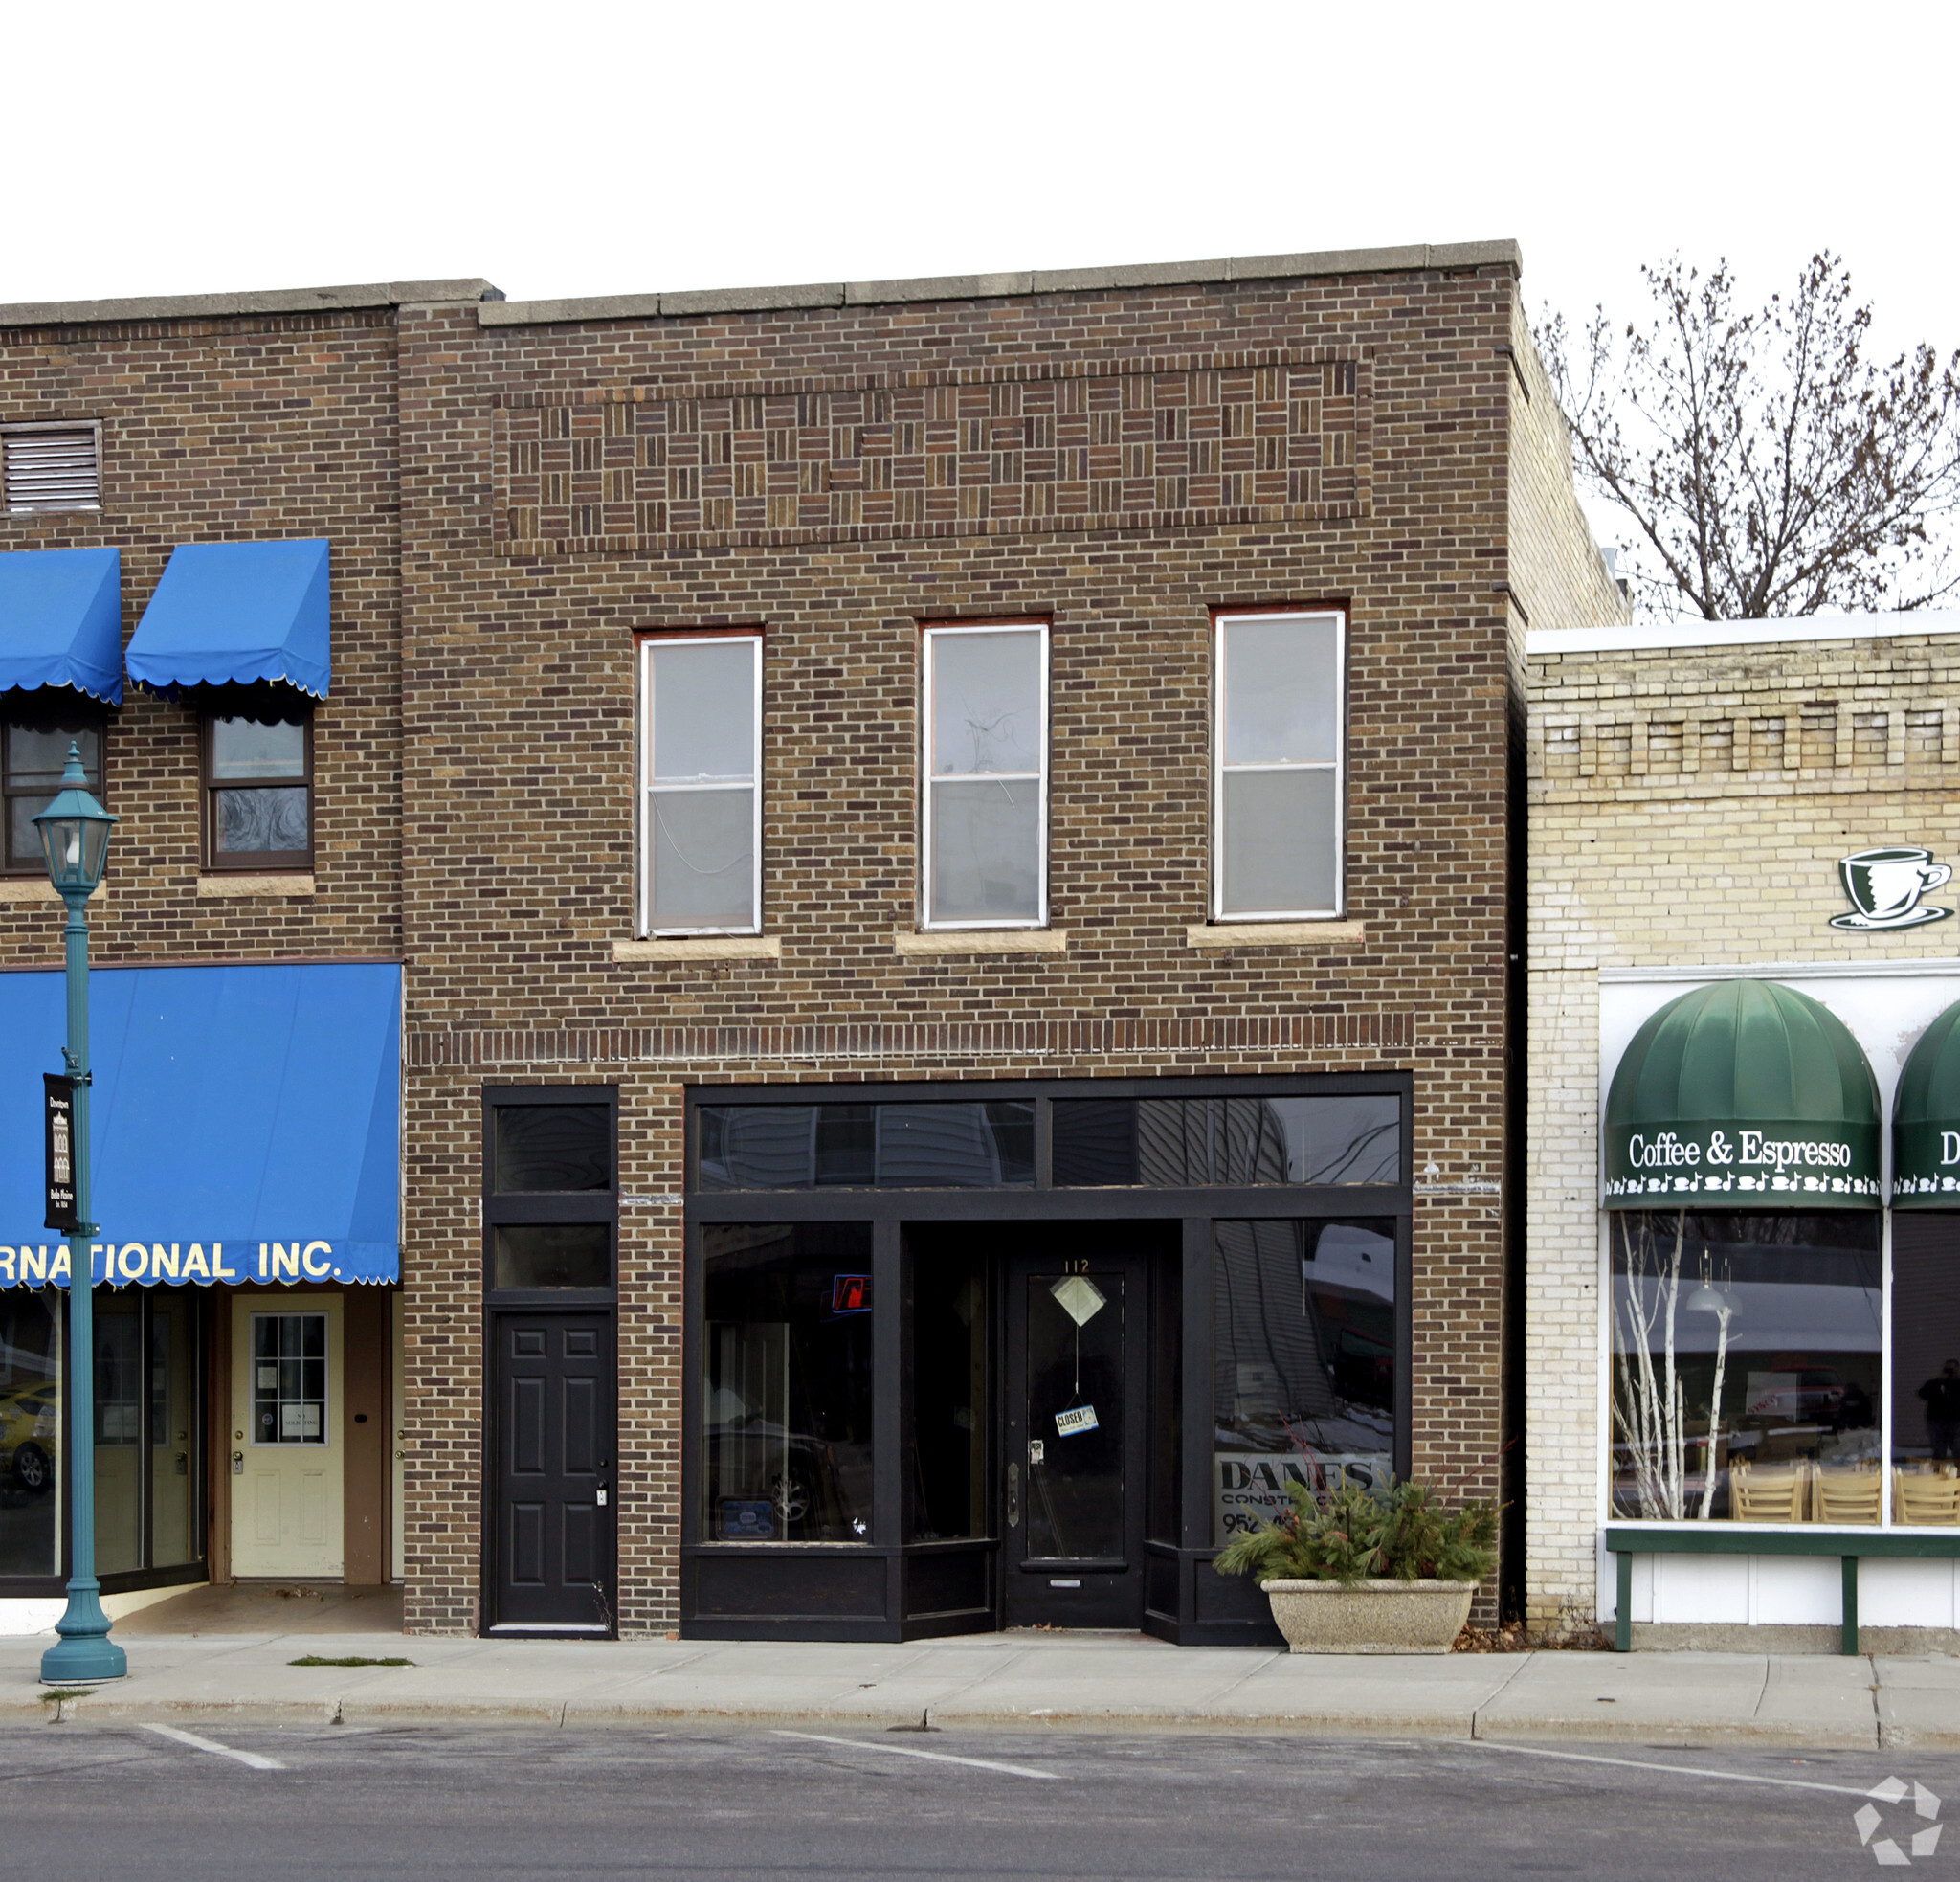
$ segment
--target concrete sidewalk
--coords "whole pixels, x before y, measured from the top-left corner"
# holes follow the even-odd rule
[[[1346,1736],[1587,1739],[1676,1745],[1733,1742],[1821,1748],[1960,1747],[1960,1660],[1931,1657],[1564,1652],[1424,1657],[1293,1656],[1259,1648],[1180,1648],[1136,1635],[1016,1632],[898,1646],[644,1641],[582,1643],[289,1632],[131,1638],[129,1678],[57,1706],[42,1700],[37,1662],[51,1636],[0,1639],[0,1725],[55,1717],[193,1723],[637,1725],[802,1721],[870,1730],[934,1724],[1312,1731]],[[291,1660],[323,1650],[336,1656],[408,1657],[410,1667],[293,1667]]]

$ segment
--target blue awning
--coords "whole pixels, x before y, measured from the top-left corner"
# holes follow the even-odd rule
[[[96,970],[91,975],[92,1114],[96,1279],[117,1283],[390,1282],[399,1278],[400,968],[393,965],[273,965]],[[56,1233],[43,1229],[41,1071],[59,1068],[65,1026],[64,977],[56,972],[0,973],[0,1286],[66,1284],[66,1253]]]
[[[70,687],[107,704],[120,706],[122,697],[122,625],[120,549],[15,550],[0,553],[0,690]]]
[[[159,692],[189,686],[281,682],[321,699],[328,693],[330,663],[329,543],[323,539],[187,545],[175,548],[126,651],[129,679]]]

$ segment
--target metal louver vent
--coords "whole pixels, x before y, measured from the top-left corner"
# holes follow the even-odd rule
[[[0,474],[4,474],[5,506],[9,513],[100,508],[100,428],[96,425],[35,425],[0,428]]]

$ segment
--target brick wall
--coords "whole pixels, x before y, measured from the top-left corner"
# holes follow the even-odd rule
[[[1599,979],[1601,969],[1684,964],[1899,961],[1951,956],[1955,944],[1946,922],[1886,934],[1833,930],[1828,921],[1845,908],[1836,864],[1847,852],[1890,841],[1919,841],[1949,860],[1960,840],[1953,797],[1960,756],[1960,635],[1906,632],[1883,639],[1789,639],[1785,642],[1534,657],[1530,676],[1530,907],[1527,1432],[1529,1486],[1528,1611],[1538,1625],[1594,1612],[1596,1532],[1602,1506],[1599,1153]]]
[[[456,1146],[410,1186],[410,1392],[421,1439],[412,1474],[410,1617],[419,1628],[467,1628],[478,1579],[481,1373],[457,1329],[477,1325],[476,1096],[483,1084],[546,1077],[619,1081],[628,1187],[678,1192],[680,1087],[689,1083],[1413,1067],[1416,1077],[1415,1468],[1463,1492],[1496,1492],[1503,1104],[1506,643],[1503,596],[1515,280],[1504,268],[665,319],[476,325],[466,309],[403,317],[404,459],[418,492],[404,508],[410,1140]],[[1350,602],[1350,931],[1322,944],[1196,952],[1184,930],[1206,918],[1209,611],[1225,605]],[[1011,616],[1053,620],[1052,917],[1066,953],[924,958],[896,952],[893,932],[915,927],[918,639],[921,620]],[[765,923],[781,959],[614,964],[612,945],[633,935],[633,630],[721,623],[765,626]],[[622,1348],[646,1359],[622,1409],[622,1624],[634,1631],[675,1624],[679,1214],[656,1207],[622,1217]]]
[[[0,420],[101,419],[102,509],[0,517],[0,549],[120,547],[126,640],[178,543],[324,536],[332,541],[333,663],[330,696],[316,708],[316,863],[310,898],[200,897],[198,721],[194,709],[129,687],[107,742],[106,804],[120,816],[102,892],[91,905],[91,947],[97,961],[396,955],[400,945],[399,850],[400,822],[397,475],[393,311],[380,308],[358,312],[0,329]],[[0,961],[60,963],[59,909],[48,902],[0,902]]]

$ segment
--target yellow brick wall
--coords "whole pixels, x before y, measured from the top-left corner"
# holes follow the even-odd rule
[[[1526,1352],[1528,1620],[1542,1629],[1594,1609],[1600,1472],[1599,987],[1601,970],[1669,965],[1895,961],[1960,954],[1960,919],[1889,932],[1851,932],[1829,926],[1846,907],[1836,865],[1848,852],[1893,842],[1921,843],[1945,862],[1960,862],[1960,620],[1887,637],[1533,656],[1527,678],[1529,779]]]

